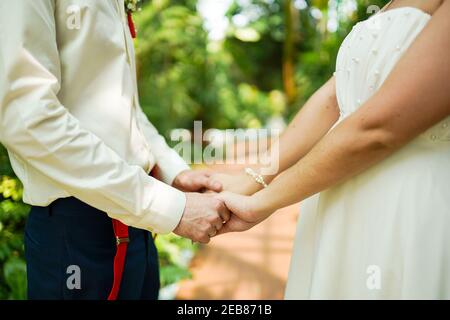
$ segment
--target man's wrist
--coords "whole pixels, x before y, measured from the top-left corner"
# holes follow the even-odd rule
[[[190,169],[185,169],[181,171],[175,176],[171,185],[175,188],[180,189],[181,185],[180,180],[183,174],[184,174],[192,170],[192,169],[188,168]]]
[[[175,179],[183,172],[185,172],[191,170],[191,168],[184,162],[180,160],[180,161],[175,163],[171,166],[169,166],[165,164],[158,164],[159,168],[160,168],[161,180],[162,181],[169,185],[173,185]]]
[[[152,231],[161,234],[166,234],[172,232],[178,225],[183,215],[186,204],[186,197],[184,193],[164,183],[158,181],[158,183],[154,191],[155,193],[155,197],[152,202],[151,207],[152,213],[147,217],[148,221],[148,225],[152,225]]]

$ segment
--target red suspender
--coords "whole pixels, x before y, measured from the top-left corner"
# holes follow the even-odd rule
[[[116,253],[114,260],[114,275],[113,286],[107,300],[116,300],[119,292],[120,288],[125,261],[126,253],[129,240],[128,228],[129,227],[117,220],[113,219],[112,221],[114,232],[116,239],[117,248]]]
[[[123,272],[128,244],[130,240],[128,230],[128,226],[117,220],[113,219],[112,218],[112,222],[117,245],[116,254],[114,260],[114,276],[113,285],[110,293],[107,300],[115,300],[117,299],[120,288]],[[128,12],[127,15],[128,23],[130,31],[132,38],[136,38],[136,32],[134,24],[132,18],[131,12]]]
[[[131,12],[128,12],[127,15],[128,24],[130,31],[131,35],[133,39],[136,38],[136,31],[135,26],[133,21]]]

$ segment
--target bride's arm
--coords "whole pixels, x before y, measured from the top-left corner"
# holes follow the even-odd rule
[[[245,213],[245,218],[260,222],[277,209],[300,201],[312,195],[335,185],[367,169],[371,166],[381,161],[429,128],[450,115],[450,38],[448,34],[450,27],[450,1],[446,0],[435,13],[428,24],[398,63],[378,92],[358,110],[338,125],[317,144],[309,153],[288,170],[284,172],[265,189],[246,199],[229,194],[224,196],[230,209],[237,213]],[[230,224],[228,232],[234,225]]]
[[[272,159],[271,162],[279,162],[278,170],[270,175],[265,175],[265,181],[269,182],[276,176],[293,165],[310,151],[313,147],[329,130],[339,118],[339,109],[336,96],[335,79],[333,76],[319,89],[311,96],[294,118],[280,138],[280,139],[274,142],[267,152],[267,157],[277,157],[280,159]]]
[[[278,165],[270,175],[265,175],[264,180],[268,183],[277,175],[290,167],[311,150],[314,145],[324,136],[339,118],[339,109],[337,103],[335,91],[335,80],[333,76],[319,89],[311,96],[294,118],[279,139],[275,141],[266,153],[267,159],[271,158],[270,163],[278,163]],[[252,194],[261,189],[262,186],[254,181],[254,179],[241,172],[240,174],[234,175],[215,174],[212,178],[222,183],[224,190],[231,191],[242,194]],[[255,171],[260,172],[263,165],[254,166]]]

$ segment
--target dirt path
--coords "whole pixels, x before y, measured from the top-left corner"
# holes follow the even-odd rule
[[[287,277],[298,212],[298,204],[281,210],[266,221],[247,232],[229,234],[214,238],[210,244],[203,247],[192,262],[191,267],[193,279],[182,282],[177,295],[177,299],[283,299],[284,290]]]

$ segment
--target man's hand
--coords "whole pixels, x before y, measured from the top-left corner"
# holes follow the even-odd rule
[[[188,238],[196,242],[204,243],[208,243],[211,237],[215,236],[222,227],[224,223],[230,219],[230,213],[222,201],[220,200],[212,194],[186,193],[186,206],[180,222],[174,231],[174,233],[183,237]]]
[[[230,220],[226,223],[224,225],[218,233],[218,234],[222,234],[230,232],[240,232],[248,230],[261,222],[270,216],[271,212],[266,212],[260,209],[262,204],[254,201],[254,197],[250,196],[244,196],[229,192],[223,192],[216,197],[222,199],[227,207],[232,213]]]
[[[222,191],[222,184],[219,182],[211,178],[211,172],[207,170],[185,170],[180,173],[174,180],[172,186],[176,188],[185,192],[198,192],[208,190],[216,192]]]

